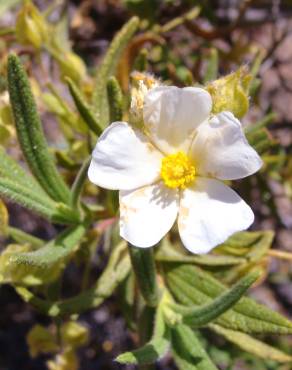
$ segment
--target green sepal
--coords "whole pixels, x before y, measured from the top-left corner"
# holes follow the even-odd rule
[[[42,187],[54,200],[61,201],[65,203],[69,202],[70,193],[68,188],[55,167],[54,161],[49,152],[48,147],[42,128],[39,116],[37,112],[36,105],[32,94],[29,81],[19,59],[16,55],[11,54],[8,59],[8,84],[10,96],[18,138],[24,155],[29,166],[32,172]]]
[[[86,100],[81,91],[77,86],[71,79],[67,77],[66,80],[71,95],[74,101],[76,107],[80,115],[84,121],[88,126],[95,134],[99,136],[101,134],[102,130],[98,121],[93,111],[90,106],[86,101]]]
[[[130,352],[126,352],[120,355],[116,359],[116,361],[122,364],[133,364],[142,365],[149,364],[153,363],[163,357],[167,351],[169,347],[169,338],[170,331],[164,320],[163,311],[163,299],[157,309],[155,320],[153,335],[150,341],[142,347],[136,350]]]
[[[203,307],[188,307],[175,304],[171,303],[170,306],[175,312],[182,315],[181,321],[185,324],[192,327],[198,327],[203,326],[214,320],[222,314],[233,306],[243,295],[248,289],[259,277],[259,273],[255,272],[251,272],[240,280],[240,281],[228,290],[221,295],[214,299],[212,302],[202,306]]]

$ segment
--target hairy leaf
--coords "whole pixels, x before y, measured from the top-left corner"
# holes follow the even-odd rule
[[[289,355],[259,340],[252,337],[247,334],[232,330],[224,328],[218,325],[214,324],[210,324],[210,328],[227,339],[229,341],[241,348],[241,349],[266,360],[271,360],[283,363],[292,362],[292,356]]]
[[[0,160],[1,164],[0,169],[0,178],[6,178],[20,185],[25,188],[30,189],[32,193],[37,193],[43,197],[49,199],[48,195],[45,192],[32,176],[27,173],[15,160],[6,153],[4,148],[0,146]]]
[[[196,305],[202,305],[210,302],[210,301],[226,291],[226,287],[208,273],[195,266],[179,264],[164,264],[164,267],[167,283],[171,292],[180,303],[191,306]],[[225,313],[216,320],[217,323],[224,327],[249,333],[274,333],[285,334],[292,333],[292,324],[290,321],[279,314],[249,298],[243,297],[232,309]]]
[[[94,113],[82,94],[82,93],[77,86],[71,79],[67,78],[66,80],[69,88],[70,93],[73,99],[77,109],[80,115],[88,126],[95,134],[99,136],[101,134],[102,130],[96,118]]]
[[[107,85],[108,102],[110,109],[110,121],[113,122],[117,121],[121,121],[123,117],[123,97],[122,93],[121,88],[117,80],[114,76],[113,76],[109,78]]]
[[[128,43],[136,31],[138,27],[139,23],[139,19],[136,17],[132,17],[123,27],[115,37],[112,42],[98,70],[96,78],[95,89],[92,103],[95,111],[97,115],[97,119],[101,127],[104,128],[108,125],[109,121],[109,107],[107,103],[107,96],[106,85],[108,80],[114,73],[120,58]]]
[[[77,223],[79,219],[78,214],[67,207],[61,203],[57,203],[52,200],[44,193],[33,192],[33,189],[26,188],[12,180],[8,178],[0,178],[0,195],[29,209],[39,214],[45,218],[53,222],[60,223],[68,224]]]
[[[13,54],[9,56],[8,65],[8,83],[10,98],[12,106],[19,141],[21,145],[23,153],[34,175],[45,190],[53,199],[67,203],[69,202],[69,190],[57,170],[50,154],[48,148],[37,111],[35,102],[31,90],[28,78],[17,56]]]
[[[177,312],[182,315],[182,320],[185,324],[193,327],[197,327],[205,325],[215,319],[233,306],[243,295],[247,290],[255,281],[259,276],[259,274],[255,272],[250,272],[247,276],[243,277],[240,281],[228,290],[216,298],[210,303],[205,304],[201,307],[192,308],[175,304],[171,304],[171,308]]]
[[[31,251],[31,247],[28,245],[21,245],[11,244],[0,254],[0,283],[9,283],[19,285],[25,285],[32,286],[46,284],[53,281],[57,278],[62,267],[59,263],[46,269],[32,268],[28,265],[24,264],[21,265],[14,262],[15,258],[17,258],[20,254],[24,253],[28,253]]]
[[[217,367],[213,363],[205,350],[202,346],[198,338],[194,332],[187,326],[181,324],[177,326],[171,330],[171,344],[174,360],[179,369],[180,370],[217,370]]]
[[[33,268],[46,268],[66,259],[72,254],[80,242],[87,228],[87,225],[83,224],[69,228],[63,232],[54,240],[50,242],[43,247],[35,251],[24,253],[20,253],[16,255],[10,259],[10,263],[14,263],[20,265],[27,265]]]

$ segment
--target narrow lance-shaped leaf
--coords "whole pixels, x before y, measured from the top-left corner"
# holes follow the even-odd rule
[[[185,305],[202,305],[210,302],[225,291],[226,287],[208,273],[195,266],[170,263],[172,264],[163,263],[168,287],[176,299],[181,303]],[[248,333],[276,333],[287,334],[292,333],[292,323],[287,319],[279,314],[247,297],[243,297],[231,309],[220,316],[216,321],[219,325],[235,330],[239,330]]]
[[[77,86],[70,78],[66,78],[70,93],[73,99],[77,109],[80,115],[88,126],[95,134],[99,136],[101,134],[102,130],[100,126],[92,109],[86,101],[84,95],[83,97],[82,93]]]
[[[45,241],[36,237],[21,230],[11,226],[9,226],[8,229],[8,234],[15,242],[20,243],[24,243],[28,244],[32,247],[37,249],[38,248],[42,247],[45,243]]]
[[[53,220],[56,210],[54,203],[50,198],[41,196],[37,193],[33,193],[32,191],[25,188],[9,179],[5,178],[0,178],[0,195],[7,199],[17,203],[33,211],[50,220]]]
[[[116,361],[122,364],[136,364],[140,365],[149,364],[153,363],[163,357],[167,351],[169,346],[169,329],[166,324],[164,320],[163,313],[163,299],[158,307],[156,315],[153,335],[150,341],[144,346],[136,350],[130,352],[126,352],[120,355],[116,359]]]
[[[266,360],[271,360],[276,361],[282,363],[292,362],[292,356],[289,355],[259,340],[252,337],[247,334],[232,330],[224,328],[218,325],[214,324],[209,324],[210,328],[218,334],[222,335],[224,337],[229,341],[233,343],[243,350]]]
[[[175,304],[171,304],[171,308],[176,312],[182,315],[182,322],[189,326],[196,327],[203,326],[215,319],[233,306],[243,295],[247,290],[255,281],[260,275],[256,272],[251,272],[231,288],[215,299],[212,302],[202,306],[203,307],[188,307]]]
[[[50,242],[43,247],[35,251],[25,253],[21,253],[13,257],[10,262],[11,263],[20,264],[18,265],[25,264],[31,266],[31,268],[47,268],[52,265],[61,261],[70,256],[81,240],[87,228],[87,224],[81,224],[66,230],[62,233],[54,240]]]
[[[109,107],[107,103],[107,98],[106,85],[108,80],[114,73],[120,58],[128,43],[136,31],[138,27],[139,23],[139,19],[136,17],[132,17],[123,27],[115,37],[112,42],[101,64],[98,69],[92,103],[94,109],[97,115],[97,119],[101,127],[104,128],[108,125],[109,121]]]
[[[0,178],[6,178],[18,184],[27,189],[30,189],[32,193],[36,193],[43,197],[49,198],[47,194],[41,187],[33,177],[29,174],[11,157],[5,152],[5,149],[0,146],[0,160],[1,164],[0,169]]]
[[[4,149],[0,147],[0,159],[1,163],[0,170],[0,195],[29,209],[37,213],[53,222],[69,224],[78,222],[79,218],[78,214],[73,210],[69,209],[66,205],[54,202],[35,180],[32,176],[25,172],[23,168],[12,158],[6,154]]]
[[[23,152],[32,172],[46,192],[55,200],[69,203],[69,190],[57,170],[50,154],[48,148],[37,111],[35,102],[31,90],[28,78],[17,56],[12,54],[8,60],[8,84],[10,97],[19,141]]]
[[[217,367],[213,363],[205,350],[202,346],[196,334],[187,326],[182,324],[177,326],[171,330],[171,344],[174,360],[179,369],[180,370],[217,370]]]

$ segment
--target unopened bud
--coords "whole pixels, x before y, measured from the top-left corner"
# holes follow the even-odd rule
[[[213,103],[213,113],[217,114],[223,111],[229,111],[233,113],[237,118],[241,118],[247,113],[249,106],[249,88],[251,80],[251,76],[248,72],[246,67],[242,67],[235,72],[228,75],[212,82],[206,86],[206,90],[209,92],[212,97]]]
[[[31,45],[39,49],[48,37],[48,28],[45,20],[42,15],[38,10],[31,2],[27,1],[23,6],[18,14],[16,21],[16,25],[15,29],[17,38],[20,43],[26,45]]]

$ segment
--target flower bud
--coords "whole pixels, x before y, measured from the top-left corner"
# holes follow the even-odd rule
[[[38,10],[31,2],[27,1],[21,9],[17,16],[15,29],[17,38],[20,43],[26,45],[31,45],[36,48],[40,48],[43,42],[47,39],[48,31],[46,22],[42,15]]]
[[[212,82],[206,86],[206,90],[209,92],[212,97],[213,103],[213,113],[217,114],[223,111],[229,111],[233,113],[237,118],[241,118],[245,115],[248,110],[249,106],[249,95],[248,95],[250,83],[252,78],[245,67],[240,67],[237,71],[217,80]]]
[[[56,59],[59,64],[62,76],[65,77],[69,77],[73,80],[77,82],[79,82],[85,78],[86,74],[86,69],[85,65],[83,61],[79,56],[72,52],[69,51],[64,54],[60,54],[60,57]]]

